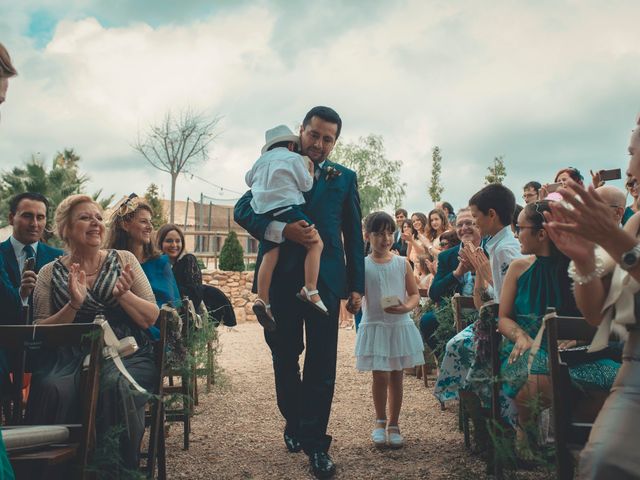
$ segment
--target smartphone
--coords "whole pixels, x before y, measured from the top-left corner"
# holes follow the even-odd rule
[[[26,271],[33,271],[35,267],[35,258],[33,257],[29,257],[24,261],[23,268],[23,272]]]
[[[621,170],[619,167],[618,169],[602,170],[599,171],[600,179],[603,181],[609,181],[614,180],[621,179]]]
[[[561,189],[562,184],[558,182],[559,183],[554,183],[548,184],[546,188],[548,193],[552,193],[556,192],[560,187]]]

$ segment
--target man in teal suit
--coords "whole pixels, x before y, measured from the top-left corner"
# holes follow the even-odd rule
[[[235,205],[234,219],[257,239],[281,243],[280,259],[274,272],[270,293],[271,307],[277,326],[276,332],[265,331],[265,338],[272,352],[278,406],[286,422],[284,436],[286,445],[290,452],[298,452],[302,447],[309,457],[312,470],[318,478],[329,478],[335,473],[335,466],[328,453],[331,437],[326,434],[335,384],[339,308],[341,298],[348,298],[351,311],[356,311],[359,307],[364,289],[364,247],[361,229],[361,212],[355,172],[327,159],[339,136],[342,122],[338,114],[329,107],[314,107],[305,116],[300,131],[301,154],[309,156],[316,166],[316,179],[310,192],[305,194],[304,213],[315,222],[312,226],[303,221],[287,224],[274,221],[267,215],[258,215],[250,208],[251,192],[247,192]],[[328,317],[295,297],[304,283],[305,244],[315,241],[319,234],[324,244],[318,284],[320,295],[329,311]],[[306,347],[306,353],[302,380],[300,375],[299,356]],[[256,272],[259,267],[261,255],[259,251]],[[303,326],[306,333],[306,345],[303,340]]]

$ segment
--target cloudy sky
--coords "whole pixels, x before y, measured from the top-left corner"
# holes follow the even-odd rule
[[[506,183],[520,196],[521,186],[529,180],[550,181],[561,166],[575,166],[588,173],[589,168],[626,168],[628,136],[640,107],[640,45],[638,34],[640,2],[611,0],[605,4],[597,1],[478,1],[389,0],[245,1],[85,0],[0,0],[0,41],[8,47],[20,75],[12,79],[0,126],[0,154],[2,170],[23,163],[33,154],[48,162],[59,149],[74,148],[83,158],[82,168],[91,176],[91,188],[118,195],[143,191],[153,180],[169,195],[169,176],[153,169],[130,147],[139,132],[168,112],[193,107],[221,118],[220,136],[209,152],[209,160],[197,168],[198,175],[229,190],[222,191],[196,178],[182,177],[178,184],[178,198],[199,197],[201,192],[212,197],[234,198],[245,189],[243,175],[259,154],[265,129],[280,123],[296,126],[310,107],[320,104],[333,106],[344,118],[343,139],[350,142],[370,133],[383,135],[388,158],[403,161],[402,180],[407,183],[406,207],[411,211],[431,209],[426,191],[430,176],[432,146],[442,149],[444,196],[457,210],[482,184],[487,167],[495,155],[504,155],[508,174]]]

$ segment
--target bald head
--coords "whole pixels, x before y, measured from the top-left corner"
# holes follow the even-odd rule
[[[621,222],[624,213],[626,202],[626,195],[619,189],[610,185],[604,185],[596,189],[596,191],[605,202],[614,210],[617,223]]]

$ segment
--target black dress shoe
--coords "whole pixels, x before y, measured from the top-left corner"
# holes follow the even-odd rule
[[[324,452],[314,452],[309,455],[309,458],[312,471],[316,478],[321,479],[326,479],[331,477],[336,473],[336,468],[334,463],[328,453]]]
[[[301,451],[302,450],[302,446],[300,442],[296,437],[285,432],[284,435],[284,441],[288,451],[291,453],[296,453]]]

